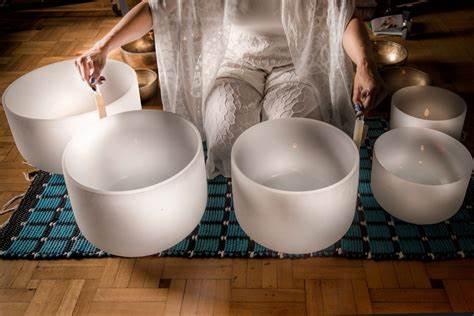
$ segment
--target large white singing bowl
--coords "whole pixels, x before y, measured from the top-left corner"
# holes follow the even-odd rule
[[[466,115],[467,107],[466,102],[458,95],[448,90],[442,88],[431,86],[413,86],[400,89],[392,96],[391,107],[390,128],[395,128],[408,126],[428,128],[438,130],[458,139],[461,137],[463,127]]]
[[[462,205],[468,185],[473,165],[472,157],[467,149],[455,139],[441,132],[425,128],[404,127],[389,131],[378,138],[375,144],[372,166],[371,185],[374,196],[380,205],[393,216],[410,223],[419,224],[434,224],[447,219],[455,214]]]
[[[48,65],[28,73],[16,80],[8,87],[3,95],[3,106],[16,144],[23,157],[32,165],[40,169],[51,172],[61,173],[61,159],[64,148],[76,132],[85,130],[98,121],[98,116],[93,92],[81,79],[73,61],[69,60]],[[141,109],[137,79],[134,70],[122,62],[108,60],[102,74],[106,77],[106,81],[100,88],[109,115],[126,111]]]
[[[131,257],[150,255],[166,249],[176,244],[188,235],[198,224],[205,209],[207,198],[207,185],[202,144],[199,132],[191,123],[174,114],[153,110],[144,110],[123,113],[103,119],[96,127],[76,135],[66,147],[63,158],[63,170],[72,207],[78,226],[85,237],[97,247],[115,255]]]
[[[247,130],[238,138],[233,147],[231,157],[232,187],[235,211],[238,221],[245,232],[257,242],[268,248],[285,253],[298,254],[313,252],[326,248],[338,240],[346,233],[352,222],[356,206],[359,170],[359,153],[352,140],[343,132],[335,127],[320,121],[302,118],[293,118],[266,121]]]

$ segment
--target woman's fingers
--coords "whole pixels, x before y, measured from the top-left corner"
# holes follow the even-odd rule
[[[372,101],[373,99],[372,94],[368,94],[365,98],[364,97],[362,103],[365,109],[365,110],[369,110],[372,106]]]
[[[354,89],[353,94],[353,99],[352,97],[353,104],[358,104],[362,103],[361,100],[361,90],[360,88],[356,86]]]
[[[371,89],[363,89],[361,93],[361,102],[365,109],[366,108],[369,106],[369,102],[372,91]]]
[[[98,85],[101,84],[100,79],[100,75],[101,71],[100,67],[96,64],[94,63],[92,67],[92,71],[91,75],[90,84],[94,85]]]
[[[90,77],[90,69],[88,61],[88,57],[84,56],[80,58],[80,65],[82,66],[82,70],[83,78],[87,83],[89,83]]]
[[[104,76],[101,76],[101,74],[103,66],[102,66],[100,60],[95,60],[90,67],[91,71],[90,77],[90,81],[89,83],[94,90],[97,86],[102,84],[106,80]]]
[[[352,97],[353,104],[360,104],[363,108],[364,112],[366,112],[372,108],[376,93],[376,89],[374,88],[369,89],[365,89],[358,87],[358,88],[354,90],[353,95],[353,99]]]
[[[89,84],[91,85],[95,85],[98,83],[98,79],[100,74],[100,70],[98,66],[97,67],[97,62],[92,60],[93,59],[89,58],[88,61],[89,70],[90,74]]]
[[[379,88],[374,84],[370,84],[362,93],[362,102],[365,108],[368,110],[372,109],[376,100]]]
[[[77,60],[76,64],[80,72],[80,74],[83,80],[86,81],[87,81],[88,77],[87,71],[85,63],[85,61],[84,57],[81,57]]]
[[[89,56],[82,56],[75,61],[76,66],[83,80],[86,81],[89,86],[95,90],[95,86],[100,83],[100,78],[101,67]],[[102,79],[102,81],[104,80],[106,79]]]
[[[82,74],[81,68],[80,68],[78,59],[76,59],[74,63],[76,68],[76,69],[80,75],[82,80],[84,80]]]
[[[105,63],[104,61],[106,57],[104,53],[94,47],[88,51],[75,60],[75,64],[83,80],[84,80],[94,91],[97,85],[102,84],[100,83],[106,79],[101,78],[100,74]]]

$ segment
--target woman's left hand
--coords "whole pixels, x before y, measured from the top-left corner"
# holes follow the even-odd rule
[[[352,100],[354,104],[359,104],[363,106],[364,112],[368,112],[375,106],[377,97],[381,90],[381,85],[382,81],[378,74],[375,66],[370,65],[367,63],[362,63],[356,67],[356,73],[354,78],[353,91],[353,95]]]

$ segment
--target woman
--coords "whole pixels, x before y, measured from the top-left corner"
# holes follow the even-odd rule
[[[230,155],[232,144],[243,131],[262,120],[299,116],[325,120],[351,134],[353,128],[354,114],[351,102],[361,104],[367,111],[374,105],[379,82],[367,34],[361,22],[353,16],[354,7],[352,1],[336,0],[186,0],[149,0],[136,6],[101,40],[90,50],[76,60],[76,64],[84,80],[94,86],[97,82],[107,56],[111,50],[140,37],[153,27],[155,36],[159,75],[164,110],[175,112],[192,121],[206,138],[208,149],[207,171],[210,178],[220,174],[230,177]],[[351,60],[357,66],[354,76]]]

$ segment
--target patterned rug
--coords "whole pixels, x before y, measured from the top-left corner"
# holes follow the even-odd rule
[[[387,123],[379,119],[366,120],[369,126],[368,138],[360,153],[360,180],[358,205],[351,227],[344,237],[332,246],[322,251],[304,256],[336,256],[354,258],[381,259],[411,259],[434,260],[474,257],[474,214],[473,206],[474,177],[471,181],[464,204],[459,212],[447,221],[434,225],[420,226],[409,224],[392,217],[381,208],[374,198],[370,188],[371,150],[376,138],[387,129]],[[75,222],[62,175],[38,172],[21,203],[9,222],[0,230],[0,258],[30,258],[39,259],[96,257],[107,256],[106,253],[96,248],[82,236]],[[201,222],[188,237],[175,246],[159,254],[161,256],[194,257],[289,257],[287,255],[269,250],[250,239],[239,226],[233,210],[230,179],[218,177],[209,181],[208,191],[209,197],[207,207]]]

